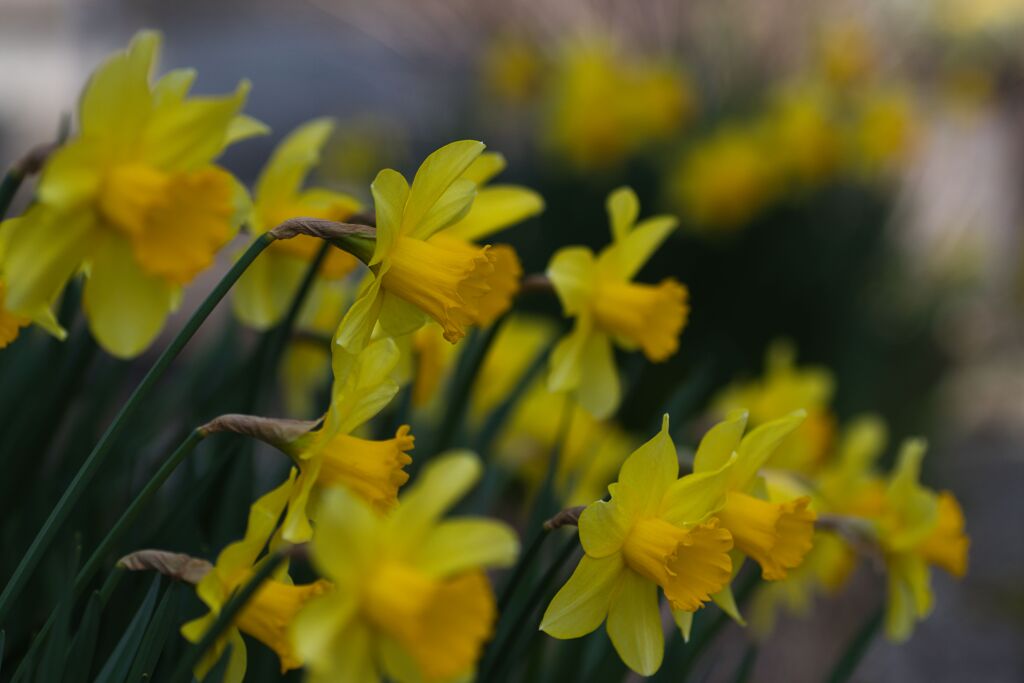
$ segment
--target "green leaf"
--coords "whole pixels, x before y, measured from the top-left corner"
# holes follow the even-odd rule
[[[126,678],[133,661],[137,654],[146,629],[151,619],[161,583],[161,576],[155,576],[142,604],[129,624],[120,640],[97,677],[94,683],[122,683]]]
[[[75,663],[71,670],[66,672],[64,683],[84,683],[88,680],[88,676],[95,653],[101,612],[103,605],[103,599],[98,591],[94,591],[88,601],[77,631],[67,652],[67,661]]]
[[[70,591],[66,591],[57,608],[55,621],[42,654],[39,671],[36,679],[42,683],[62,683],[64,676],[64,670],[67,660],[64,655],[68,648],[70,616],[73,601]]]
[[[139,646],[135,660],[127,679],[129,681],[152,680],[152,674],[169,638],[177,636],[177,602],[175,594],[175,585],[171,584],[165,592],[163,597],[158,605],[143,639]]]

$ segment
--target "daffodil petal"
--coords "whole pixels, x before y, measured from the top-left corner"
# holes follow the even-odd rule
[[[697,473],[720,469],[730,458],[739,445],[747,423],[748,411],[735,411],[724,420],[711,427],[701,440],[694,458],[693,472]]]
[[[270,134],[271,130],[268,125],[250,116],[243,114],[238,114],[232,119],[227,128],[225,140],[225,146],[229,146],[246,139]]]
[[[379,318],[380,326],[389,334],[396,337],[401,337],[411,334],[423,326],[427,320],[427,316],[419,307],[385,290]]]
[[[543,197],[528,188],[510,185],[494,185],[479,189],[468,213],[462,219],[444,230],[445,234],[468,241],[476,241],[486,238],[503,229],[540,213],[544,207]]]
[[[672,608],[672,612],[673,618],[683,638],[684,642],[688,643],[690,639],[694,613],[678,609]]]
[[[460,220],[467,215],[473,205],[477,190],[476,184],[464,179],[458,179],[452,183],[424,216],[416,228],[409,232],[410,237],[421,239],[427,239],[440,230]]]
[[[400,388],[391,376],[400,358],[397,345],[393,339],[383,338],[372,341],[355,357],[338,350],[332,356],[332,368],[334,375],[331,406],[325,419],[324,431],[331,433],[349,433],[379,413],[393,398]]]
[[[731,587],[731,585],[726,585],[723,589],[711,596],[714,603],[727,615],[742,626],[746,626],[746,622],[741,614]]]
[[[369,263],[372,266],[380,262],[390,250],[400,233],[403,215],[410,191],[408,183],[400,173],[391,169],[385,169],[380,171],[371,185],[371,191],[374,201],[376,216],[376,240],[374,253]]]
[[[555,638],[566,639],[581,637],[597,629],[608,614],[610,599],[624,575],[630,573],[625,570],[622,555],[618,553],[598,559],[584,555],[572,575],[553,598],[543,616],[540,629]]]
[[[82,136],[104,140],[113,155],[124,154],[136,144],[149,118],[152,102],[149,80],[160,46],[160,34],[152,31],[142,31],[137,33],[126,50],[112,56],[94,72],[84,90],[80,104],[80,121]]]
[[[334,592],[310,602],[298,615],[293,626],[293,640],[300,655],[305,660],[308,680],[320,683],[375,683],[381,680],[374,659],[374,646],[369,626],[357,619],[350,618],[356,607],[356,600],[339,595],[340,590]]]
[[[766,463],[780,443],[805,420],[806,414],[805,410],[798,410],[784,417],[763,424],[748,433],[741,441],[737,450],[738,458],[733,470],[733,486],[740,491],[752,485],[757,474]]]
[[[563,248],[556,252],[548,265],[547,274],[555,289],[566,315],[577,315],[588,307],[595,274],[595,262],[593,252],[585,247],[578,246]]]
[[[315,513],[317,540],[311,547],[313,562],[327,579],[340,582],[347,577],[334,574],[341,568],[358,567],[371,553],[373,549],[371,545],[379,535],[382,521],[372,508],[353,493],[342,487],[326,489],[321,496]]]
[[[692,473],[681,478],[671,484],[662,500],[660,516],[667,521],[680,526],[688,524],[700,523],[723,507],[725,503],[726,495],[731,487],[733,475],[732,470],[737,459],[733,457],[716,470]]]
[[[626,459],[621,468],[618,481],[622,485],[638,492],[643,492],[643,501],[644,507],[638,514],[653,514],[659,507],[663,498],[678,477],[678,458],[674,444],[668,431],[668,415],[663,418],[662,427],[658,434],[641,446]]]
[[[375,325],[378,319],[383,301],[380,284],[381,278],[371,275],[369,280],[363,287],[356,299],[346,313],[339,326],[335,335],[335,343],[351,354],[357,353],[366,346],[370,339]]]
[[[322,149],[334,129],[334,122],[329,118],[323,117],[308,122],[298,127],[282,140],[275,149],[256,183],[254,194],[260,204],[272,205],[287,203],[289,199],[299,194],[302,184],[310,170],[319,162]]]
[[[401,537],[400,543],[409,548],[415,547],[422,543],[426,533],[441,516],[469,491],[480,477],[482,469],[479,459],[474,453],[467,451],[453,451],[436,457],[424,467],[415,483],[409,487],[400,499],[400,505],[389,520],[390,525]]]
[[[288,310],[308,267],[306,263],[289,255],[268,250],[259,256],[245,271],[232,289],[232,303],[235,314],[241,322],[254,329],[263,331],[271,328],[281,321]]]
[[[116,234],[98,236],[92,256],[90,271],[83,292],[83,303],[93,336],[106,351],[119,358],[132,358],[143,352],[158,335],[170,313],[177,306],[179,290],[166,281],[143,272],[134,258],[130,244]]]
[[[583,352],[592,331],[587,320],[580,318],[576,323],[573,330],[558,341],[552,351],[549,362],[550,368],[547,385],[550,392],[572,391],[578,387],[581,380]]]
[[[597,501],[587,506],[581,515],[578,524],[581,544],[589,557],[601,558],[619,551],[625,539],[628,529],[628,521],[613,500],[613,502]]]
[[[617,242],[627,236],[633,227],[639,214],[639,201],[632,188],[623,186],[609,193],[605,206],[609,216],[613,241]]]
[[[664,640],[658,604],[657,585],[630,571],[624,571],[618,588],[611,600],[608,614],[607,631],[613,645],[624,663],[635,672],[645,676],[653,675],[660,667],[664,652]]]
[[[596,332],[588,335],[580,357],[581,370],[577,398],[581,406],[597,419],[603,419],[611,416],[617,408],[621,399],[620,383],[610,338],[606,334]]]
[[[629,280],[635,276],[679,223],[675,217],[667,216],[658,216],[646,220],[602,252],[598,260],[598,266],[603,275]]]
[[[449,188],[484,150],[485,146],[481,141],[463,140],[450,143],[430,154],[418,169],[411,186],[400,230],[403,235],[418,236],[423,239],[430,235],[418,235],[414,234],[428,214]]]
[[[475,183],[479,186],[488,182],[506,168],[507,164],[505,156],[498,152],[484,152],[475,159],[463,173],[461,177],[469,180]]]
[[[507,567],[514,563],[519,551],[519,540],[512,528],[499,521],[472,517],[447,519],[430,530],[423,539],[423,543],[412,556],[411,563],[433,576],[450,576],[460,572],[483,567]]]
[[[262,496],[250,507],[245,535],[242,539],[229,545],[222,550],[217,559],[216,572],[227,575],[252,567],[273,533],[277,528],[279,519],[289,499],[295,480],[296,472],[293,467],[288,478],[281,484]]]
[[[171,107],[181,102],[188,95],[197,75],[197,71],[192,68],[182,68],[169,71],[160,77],[153,87],[152,93],[154,108],[158,110],[162,107]]]
[[[107,162],[107,158],[110,152],[102,141],[94,139],[77,139],[55,150],[48,159],[41,176],[37,192],[39,201],[52,206],[73,207],[80,205],[94,197],[99,191],[102,178],[100,170]]]

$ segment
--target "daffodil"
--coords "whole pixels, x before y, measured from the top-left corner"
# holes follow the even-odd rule
[[[346,195],[318,187],[302,189],[304,179],[319,161],[322,150],[335,127],[331,119],[316,119],[299,127],[284,139],[273,153],[256,183],[248,226],[252,234],[259,235],[292,218],[305,217],[343,221],[361,209],[358,201]],[[233,290],[234,311],[241,321],[257,329],[266,329],[278,323],[284,316],[310,262],[314,258],[323,242],[309,235],[299,235],[287,240],[278,240],[248,268]],[[324,278],[336,280],[351,272],[358,264],[358,259],[341,249],[330,249],[318,273]]]
[[[910,637],[916,621],[928,615],[933,605],[929,567],[936,566],[958,578],[966,575],[969,545],[962,508],[950,491],[935,492],[919,484],[920,466],[926,448],[923,441],[914,438],[905,443],[887,488],[885,510],[876,523],[880,542],[885,556],[888,578],[888,595],[885,623],[886,635],[899,642]]]
[[[403,468],[412,461],[407,452],[413,448],[414,440],[407,425],[399,426],[393,438],[381,441],[369,440],[352,436],[353,431],[373,417],[389,403],[400,388],[390,376],[398,361],[398,348],[392,339],[384,338],[371,343],[352,359],[340,349],[333,355],[334,381],[330,406],[319,428],[278,445],[299,465],[299,476],[288,500],[288,509],[283,525],[283,538],[294,543],[308,541],[313,533],[307,508],[311,494],[328,487],[342,486],[352,491],[368,504],[380,511],[385,511],[396,505],[398,489],[409,479]]]
[[[833,376],[827,369],[814,366],[796,366],[794,348],[788,342],[777,341],[771,345],[766,355],[764,375],[760,378],[731,384],[716,395],[712,401],[714,414],[722,417],[735,410],[748,410],[750,426],[757,426],[782,417],[796,410],[804,410],[808,417],[778,448],[768,466],[810,473],[820,467],[834,440],[835,419],[830,409],[835,384]]]
[[[307,601],[327,591],[330,584],[322,580],[302,585],[293,585],[286,570],[279,570],[261,585],[239,613],[227,631],[203,657],[194,674],[201,680],[218,661],[227,646],[232,646],[224,679],[225,683],[241,683],[245,676],[247,661],[246,648],[242,633],[258,640],[278,654],[282,672],[300,667],[302,663],[289,637],[289,630],[297,613]],[[272,538],[294,482],[294,469],[287,482],[255,501],[250,510],[244,538],[227,546],[219,554],[215,565],[197,584],[197,594],[211,612],[185,624],[180,631],[189,641],[198,642],[212,625],[234,592],[250,581],[261,561],[260,556],[267,543],[275,544]]]
[[[484,150],[483,142],[457,141],[430,154],[420,167],[411,185],[396,171],[387,168],[378,174],[371,187],[375,203],[377,232],[373,253],[367,257],[372,275],[364,284],[358,297],[343,319],[336,335],[336,342],[350,353],[355,353],[368,342],[378,321],[387,334],[398,336],[410,334],[432,317],[443,327],[446,340],[454,343],[464,336],[466,329],[480,313],[481,299],[491,291],[489,281],[495,271],[496,258],[489,248],[463,248],[430,241],[432,236],[467,215],[477,191],[477,184],[461,176]]]
[[[767,496],[758,494],[763,484],[758,474],[772,457],[775,450],[803,421],[806,413],[798,411],[791,415],[765,423],[743,436],[748,417],[745,412],[736,413],[715,427],[702,442],[694,461],[694,474],[711,473],[722,467],[732,453],[736,452],[736,464],[729,482],[724,504],[717,514],[722,526],[731,533],[738,551],[755,560],[761,567],[763,579],[770,581],[784,579],[788,571],[799,566],[811,548],[816,514],[810,507],[811,498],[806,495],[783,501],[766,500]]]
[[[567,43],[552,70],[546,136],[549,147],[575,165],[582,168],[612,168],[655,143],[668,139],[686,123],[695,108],[693,90],[685,74],[674,64],[623,53],[604,40],[591,38]]]
[[[603,418],[614,412],[620,401],[620,383],[613,355],[612,341],[628,350],[640,349],[651,362],[664,362],[677,351],[679,336],[688,316],[687,289],[670,277],[655,285],[633,283],[633,278],[676,226],[676,218],[669,216],[655,216],[636,224],[640,204],[630,188],[620,188],[609,195],[607,205],[611,225],[612,243],[597,256],[588,248],[581,246],[564,247],[553,256],[547,271],[566,315],[576,318],[574,328],[553,350],[548,385],[551,392],[572,391],[583,406],[596,417]]]
[[[732,537],[715,516],[725,503],[727,487],[734,474],[735,457],[730,453],[718,469],[678,478],[679,463],[665,415],[661,432],[625,459],[617,482],[608,487],[612,499],[590,503],[579,518],[579,534],[584,554],[569,581],[558,591],[544,614],[540,629],[559,639],[579,638],[597,629],[607,618],[607,632],[623,663],[642,675],[652,675],[660,667],[664,648],[658,593],[660,587],[677,618],[683,621],[725,587],[732,577]]]
[[[311,547],[312,562],[318,572],[334,584],[335,589],[311,601],[298,616],[293,633],[296,650],[305,659],[309,681],[338,683],[372,683],[387,678],[401,683],[467,680],[471,677],[485,641],[491,636],[496,613],[495,599],[485,570],[512,564],[519,550],[515,532],[499,521],[473,517],[442,518],[446,511],[474,485],[481,473],[480,461],[472,454],[460,452],[440,456],[425,467],[415,484],[402,494],[399,506],[385,517],[344,488],[325,492],[318,514],[317,532]]]
[[[677,198],[696,229],[708,231],[735,231],[745,226],[775,198],[778,185],[778,168],[767,132],[761,125],[730,123],[713,132],[710,136],[697,142],[684,156],[672,181],[670,193]]]
[[[0,269],[5,285],[4,307],[20,319],[30,319],[62,339],[65,334],[51,310],[68,280],[81,270],[87,276],[82,299],[91,331],[102,347],[120,358],[140,354],[159,333],[169,313],[179,305],[183,287],[213,263],[216,252],[231,239],[247,211],[248,197],[233,175],[212,163],[225,147],[242,138],[266,131],[262,125],[240,114],[250,86],[243,81],[232,94],[220,97],[187,97],[196,72],[189,69],[175,70],[150,83],[161,37],[153,32],[139,32],[125,51],[113,55],[96,70],[85,89],[79,105],[80,132],[50,156],[42,172],[35,203],[23,216],[5,221],[0,228]]]

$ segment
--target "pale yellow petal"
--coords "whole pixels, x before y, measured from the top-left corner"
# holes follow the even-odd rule
[[[409,236],[418,239],[427,239],[439,231],[465,217],[470,210],[476,196],[477,190],[476,185],[470,181],[463,179],[458,179],[452,183],[424,216],[417,226],[409,232]]]
[[[334,129],[334,121],[325,117],[312,120],[298,127],[283,139],[273,152],[257,181],[254,192],[257,204],[270,206],[289,203],[297,196],[308,173],[319,163],[322,149]]]
[[[376,216],[376,242],[373,256],[368,264],[372,266],[380,262],[390,251],[400,232],[404,213],[410,191],[409,185],[402,175],[390,168],[380,171],[371,185],[371,191],[374,201]]]
[[[688,643],[690,639],[694,613],[678,609],[672,608],[672,612],[673,618],[683,638],[684,642]]]
[[[252,117],[245,114],[239,114],[232,119],[226,132],[225,145],[227,147],[241,141],[254,137],[269,135],[271,131],[270,127],[266,124]]]
[[[167,318],[179,301],[179,289],[166,281],[144,273],[135,260],[130,244],[116,234],[97,234],[92,253],[88,277],[83,292],[83,304],[92,334],[100,345],[110,354],[120,358],[132,358],[143,352],[155,339],[163,327]]]
[[[549,361],[550,369],[547,384],[548,390],[552,393],[575,390],[579,385],[581,381],[583,352],[587,345],[587,340],[592,333],[592,329],[587,319],[579,318],[576,323],[573,330],[557,342],[552,351]]]
[[[380,681],[380,675],[374,660],[374,649],[373,636],[368,626],[358,619],[350,619],[355,607],[355,600],[346,600],[335,591],[326,596],[310,601],[296,619],[293,629],[293,639],[299,653],[306,662],[306,680],[316,683],[376,683]]]
[[[611,597],[616,591],[622,577],[630,572],[625,570],[621,554],[617,553],[603,558],[597,559],[584,555],[570,578],[554,597],[543,615],[540,629],[553,637],[561,639],[579,638],[597,629],[607,616]]]
[[[37,197],[41,203],[63,210],[70,210],[92,200],[99,192],[102,179],[102,172],[109,159],[110,151],[103,141],[95,139],[77,139],[59,148],[51,154],[43,170],[37,190]]]
[[[402,547],[410,548],[418,547],[423,541],[427,533],[442,515],[464,496],[476,484],[483,470],[479,459],[474,453],[467,451],[452,451],[433,458],[421,471],[412,485],[407,488],[389,522],[390,526],[400,538],[397,542]]]
[[[379,317],[380,326],[389,334],[396,337],[406,336],[416,331],[427,322],[428,316],[417,306],[385,290]]]
[[[638,513],[647,516],[653,515],[660,507],[663,499],[678,477],[678,458],[674,444],[668,431],[668,414],[663,417],[662,427],[658,434],[641,446],[628,457],[623,464],[619,474],[618,482],[643,496],[643,507]]]
[[[216,97],[198,97],[186,99],[168,106],[163,106],[156,110],[145,127],[138,152],[142,160],[165,171],[191,171],[209,164],[222,153],[228,142],[228,132],[235,118],[244,106],[250,89],[250,82],[242,80],[232,94]]]
[[[581,515],[578,523],[580,540],[582,546],[588,555],[595,558],[601,558],[619,551],[629,530],[629,520],[618,507],[614,500],[610,502],[597,501],[587,506]]]
[[[479,189],[468,213],[462,219],[444,230],[444,234],[470,241],[477,241],[486,238],[503,229],[540,213],[544,208],[543,197],[528,188],[510,185],[495,185]]]
[[[806,417],[806,410],[797,410],[784,417],[763,424],[748,433],[741,441],[737,450],[738,458],[733,470],[733,486],[738,490],[744,490],[751,486],[758,473],[766,464],[780,443],[794,430],[801,425]]]
[[[627,280],[632,279],[647,262],[654,253],[677,226],[679,220],[670,216],[658,216],[646,220],[601,252],[598,261],[598,267],[602,275]]]
[[[383,302],[382,292],[380,286],[381,278],[370,275],[360,292],[340,323],[334,338],[335,343],[351,354],[358,353],[370,340],[374,327],[377,322]]]
[[[606,202],[606,209],[608,213],[611,227],[613,242],[618,242],[631,232],[639,214],[639,201],[634,191],[629,187],[620,187],[610,193]]]
[[[580,356],[580,379],[576,394],[577,399],[582,407],[595,418],[604,419],[610,417],[618,407],[621,399],[620,383],[610,338],[605,333],[595,332],[588,335]]]
[[[578,315],[589,307],[595,276],[595,264],[593,252],[584,246],[562,248],[553,255],[546,272],[553,285],[566,315]]]
[[[215,569],[220,575],[229,576],[240,570],[246,570],[253,566],[272,535],[277,528],[279,519],[289,499],[295,480],[296,472],[294,467],[284,482],[259,498],[250,507],[245,534],[242,539],[225,547],[218,556]]]
[[[679,526],[701,522],[724,506],[726,495],[731,488],[733,475],[732,471],[736,458],[732,457],[717,470],[692,473],[677,480],[670,486],[663,500],[659,516],[668,521]]]
[[[710,428],[705,434],[699,445],[694,458],[693,472],[697,473],[719,469],[727,462],[738,447],[746,427],[749,413],[743,409],[730,414],[726,419]]]
[[[421,545],[410,558],[410,563],[433,576],[444,577],[475,569],[508,567],[514,563],[519,552],[519,540],[514,530],[506,524],[495,520],[472,517],[447,519],[428,531]]]
[[[618,589],[612,597],[608,613],[607,630],[612,643],[623,662],[635,672],[645,676],[653,675],[660,667],[664,652],[664,640],[658,603],[657,585],[630,571],[624,571]]]
[[[485,145],[480,141],[463,140],[450,143],[430,154],[419,167],[410,189],[400,229],[402,235],[413,235],[427,215],[442,196],[484,150]]]
[[[263,331],[267,330],[281,322],[289,308],[308,267],[306,263],[287,255],[268,250],[258,257],[246,270],[232,289],[232,304],[235,315],[242,323],[254,329]]]
[[[505,156],[498,152],[484,152],[472,162],[462,175],[462,178],[467,179],[481,186],[488,182],[500,173],[506,168],[507,164]]]
[[[316,534],[310,550],[313,562],[322,577],[344,586],[351,577],[369,569],[367,565],[375,556],[383,522],[377,512],[355,494],[344,488],[338,487],[324,491],[314,516],[316,523]]]

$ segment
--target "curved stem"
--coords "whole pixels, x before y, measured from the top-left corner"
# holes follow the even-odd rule
[[[276,237],[271,231],[256,238],[246,251],[206,298],[185,325],[160,356],[129,398],[87,458],[52,511],[21,560],[0,596],[0,625],[5,620],[13,602],[20,592],[77,502],[110,453],[111,447],[126,423],[131,418],[168,367],[245,270]]]
[[[283,552],[277,552],[264,559],[263,564],[250,581],[240,590],[233,595],[220,612],[214,622],[194,647],[190,648],[169,680],[173,683],[187,683],[192,680],[193,670],[204,655],[230,625],[259,588],[284,561],[287,557]]]
[[[883,623],[884,617],[884,606],[880,606],[872,612],[851,641],[833,668],[827,679],[831,683],[845,683],[852,675],[865,655]]]

